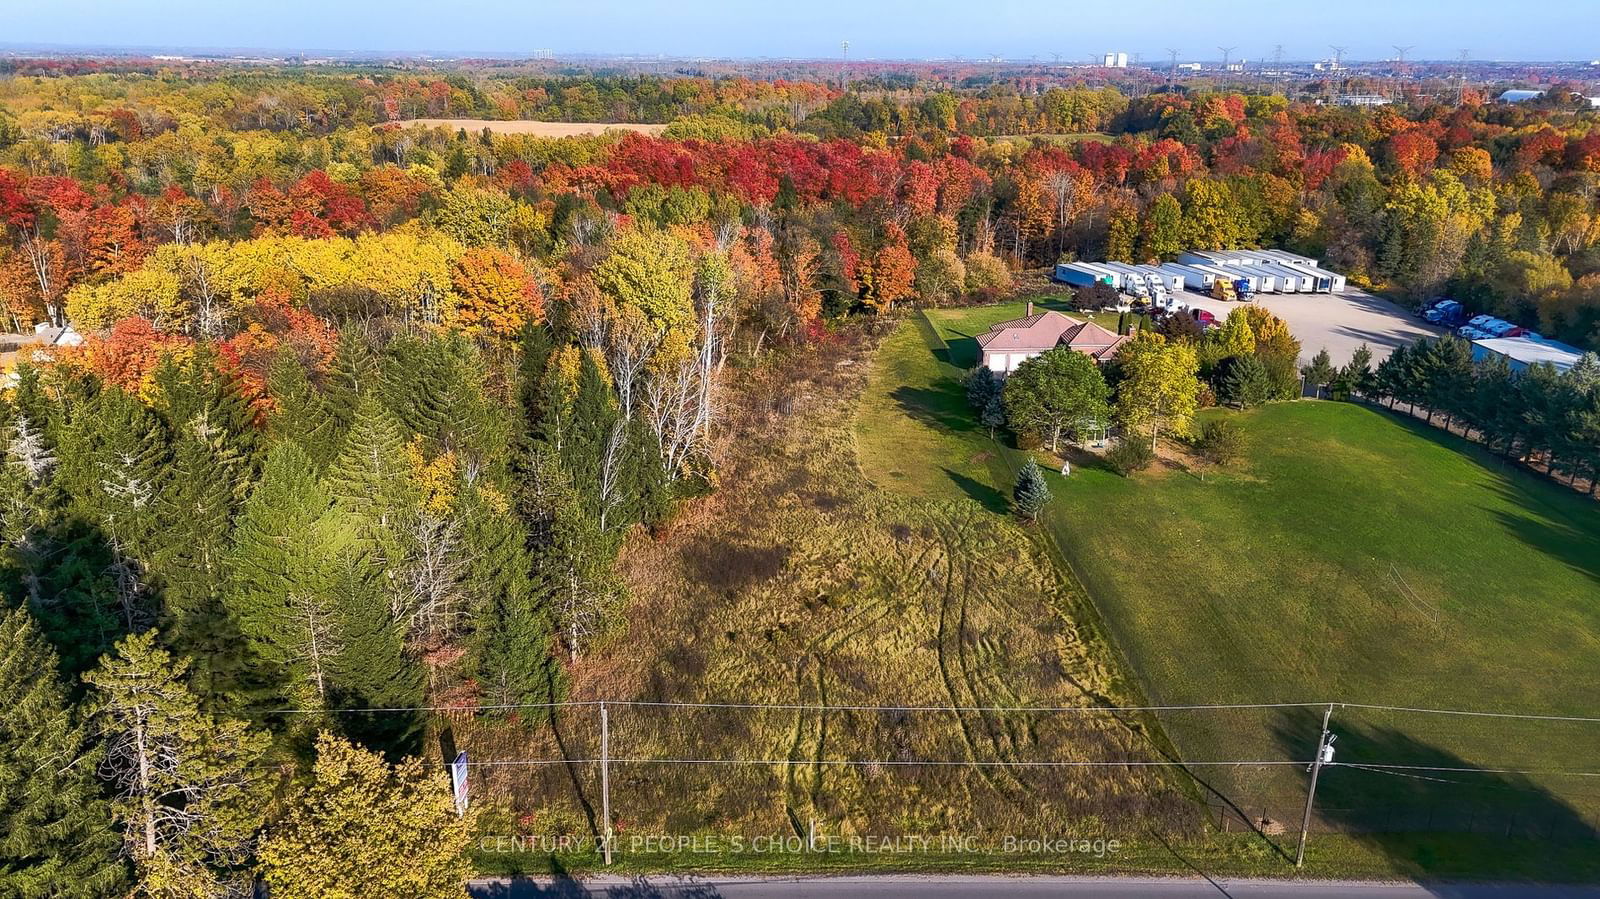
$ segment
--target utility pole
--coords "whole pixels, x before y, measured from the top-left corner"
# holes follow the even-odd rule
[[[610,807],[609,782],[609,728],[608,709],[603,701],[599,706],[601,730],[601,777],[603,825],[602,830],[604,863],[608,866],[612,864],[612,821]]]
[[[1305,848],[1318,780],[1322,766],[1332,761],[1332,744],[1335,738],[1330,734],[1328,729],[1334,705],[1330,703],[1326,708],[1315,756],[1309,769],[1311,775],[1308,790],[1295,862],[1297,868],[1302,867]]]

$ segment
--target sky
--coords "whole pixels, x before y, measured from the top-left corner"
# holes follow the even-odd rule
[[[140,48],[231,48],[526,55],[545,48],[560,54],[661,54],[672,56],[837,58],[846,39],[851,59],[989,57],[1082,60],[1113,49],[1142,54],[1146,61],[1165,60],[1171,47],[1185,60],[1219,60],[1219,45],[1232,45],[1232,59],[1266,59],[1282,43],[1286,60],[1325,58],[1332,44],[1347,46],[1346,60],[1392,58],[1395,44],[1412,45],[1407,59],[1456,59],[1463,47],[1481,60],[1566,60],[1600,58],[1600,30],[1594,27],[1597,0],[1550,0],[1525,8],[1499,0],[1094,0],[597,0],[120,0],[0,0],[0,45],[38,44]]]

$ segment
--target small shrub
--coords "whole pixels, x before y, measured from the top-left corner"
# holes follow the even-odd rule
[[[1135,437],[1122,439],[1106,453],[1106,460],[1116,472],[1125,477],[1131,476],[1135,472],[1145,469],[1155,461],[1155,453],[1150,444],[1141,438]]]
[[[1029,451],[1039,449],[1044,443],[1043,438],[1036,430],[1024,428],[1015,433],[1017,447],[1022,450]]]
[[[1197,445],[1204,458],[1217,465],[1228,465],[1237,461],[1243,456],[1247,446],[1247,440],[1244,430],[1237,421],[1227,418],[1208,420],[1203,426]]]

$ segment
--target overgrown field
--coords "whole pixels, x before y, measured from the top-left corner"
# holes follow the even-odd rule
[[[632,834],[855,835],[1139,834],[1152,827],[1180,835],[1198,827],[1197,809],[1160,767],[1027,767],[1017,763],[1159,759],[1136,715],[993,712],[1013,707],[1083,709],[1126,703],[1122,688],[1076,620],[1077,598],[1015,525],[967,501],[915,501],[871,488],[857,466],[852,422],[870,359],[859,338],[847,337],[767,374],[748,374],[723,432],[719,491],[692,504],[667,534],[633,543],[622,560],[634,596],[626,634],[577,666],[573,701],[622,700],[610,708],[613,811],[624,846]],[[600,804],[595,764],[482,767],[483,793],[530,816],[504,824],[516,833],[591,834]],[[554,716],[553,737],[517,744],[514,729],[461,723],[453,737],[477,759],[596,758],[598,709],[585,705]],[[779,705],[779,709],[662,707],[626,701]],[[904,711],[817,711],[823,707],[908,706]],[[665,762],[661,759],[722,760],[741,764]]]
[[[1247,461],[1225,472],[1169,466],[1126,480],[1081,456],[1070,480],[1049,474],[1055,497],[1044,524],[1051,541],[1081,579],[1148,697],[1163,704],[1344,702],[1594,716],[1600,671],[1600,509],[1435,430],[1359,405],[1304,402],[1271,406],[1240,417],[1252,441]],[[1017,312],[1011,306],[930,312],[937,334],[908,324],[884,342],[857,428],[864,469],[875,483],[923,500],[970,495],[1002,510],[1018,455],[973,424],[956,379],[974,357],[969,336]],[[1324,778],[1321,798],[1326,823],[1354,830],[1453,828],[1478,820],[1510,832],[1563,837],[1590,834],[1600,801],[1593,779],[1553,775],[1410,772],[1341,766]],[[1341,761],[1474,769],[1592,770],[1600,725],[1337,708],[1332,719]],[[1321,710],[1284,709],[1164,714],[1163,727],[1188,760],[1305,759],[1315,744]],[[1299,768],[1244,767],[1211,779],[1251,817],[1297,826],[1305,776]]]

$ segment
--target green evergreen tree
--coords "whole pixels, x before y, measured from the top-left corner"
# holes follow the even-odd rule
[[[1331,358],[1327,350],[1323,348],[1316,354],[1308,365],[1302,368],[1302,373],[1306,384],[1314,388],[1320,388],[1329,385],[1334,379],[1337,373],[1331,362]]]
[[[194,661],[192,686],[208,705],[235,706],[264,686],[256,674],[258,666],[225,601],[229,582],[227,564],[232,548],[233,526],[238,504],[233,493],[238,471],[223,462],[216,446],[196,436],[178,440],[169,474],[158,497],[159,532],[149,570],[158,578],[163,602],[162,630],[167,645]]]
[[[1266,402],[1274,396],[1274,385],[1264,365],[1254,356],[1238,356],[1228,359],[1225,364],[1219,392],[1223,400],[1243,408],[1251,408]]]
[[[553,451],[541,446],[531,452],[523,467],[517,510],[528,528],[535,581],[548,585],[551,612],[570,656],[573,660],[590,641],[611,631],[617,623],[616,614],[626,599],[625,589],[613,569],[621,534],[601,528],[591,510],[592,502],[583,497]]]
[[[534,581],[526,531],[517,518],[498,508],[500,497],[475,488],[467,491],[462,498],[466,552],[469,563],[465,581],[471,598],[473,626],[471,639],[472,667],[487,692],[487,704],[499,705],[550,703],[562,693],[561,673],[549,651],[553,629],[549,607],[549,584]]]
[[[340,424],[319,392],[311,383],[301,362],[293,352],[285,348],[275,356],[268,373],[267,390],[274,403],[274,408],[267,421],[267,434],[275,441],[292,440],[306,453],[319,470],[329,464],[340,449]]]
[[[318,484],[309,458],[293,443],[281,443],[270,448],[260,481],[242,510],[227,565],[230,576],[225,602],[253,651],[262,661],[269,680],[285,686],[286,697],[299,708],[318,708],[327,705],[331,659],[336,653],[335,607],[339,599],[329,591],[328,560],[336,548],[326,523],[331,501]]]
[[[1013,510],[1018,517],[1033,521],[1037,521],[1039,515],[1052,498],[1051,494],[1042,472],[1036,461],[1030,456],[1018,474],[1013,493]]]
[[[258,460],[257,430],[255,416],[237,375],[222,369],[214,350],[201,346],[192,356],[181,362],[171,356],[164,358],[154,374],[153,408],[162,418],[169,433],[177,437],[197,437],[214,447],[219,459],[231,472],[235,495],[242,500]]]
[[[111,555],[119,612],[128,631],[140,628],[154,620],[156,612],[143,582],[141,566],[153,553],[157,529],[156,504],[168,462],[169,437],[163,425],[140,401],[117,388],[106,388],[74,412],[61,442],[61,481],[71,499],[70,514],[104,539]]]
[[[524,441],[530,440],[536,435],[545,415],[544,393],[542,387],[544,377],[555,348],[548,329],[542,322],[529,322],[524,328],[520,336],[520,350],[518,375],[519,395],[523,420],[522,432]]]
[[[339,444],[355,419],[359,403],[364,396],[376,394],[381,382],[380,365],[365,338],[356,328],[348,327],[342,331],[327,375],[324,393],[325,408],[333,420],[335,443]]]
[[[419,499],[405,461],[405,444],[400,427],[375,396],[369,395],[361,400],[343,448],[326,473],[324,483],[327,493],[343,512],[355,517],[359,523],[359,534],[377,554],[376,562],[389,570],[399,565],[405,554],[404,524],[413,515]]]
[[[397,758],[420,752],[421,714],[409,710],[424,704],[423,670],[405,654],[402,629],[393,619],[381,583],[382,571],[373,564],[369,554],[353,535],[356,525],[336,510],[328,513],[333,527],[345,531],[346,539],[330,541],[331,557],[325,560],[328,625],[326,634],[333,652],[328,663],[328,705],[340,709],[392,709],[396,711],[342,712],[335,717],[340,729],[354,739]]]
[[[271,768],[262,763],[271,738],[237,720],[208,715],[185,686],[187,660],[175,659],[157,645],[154,630],[123,639],[84,680],[94,688],[94,720],[106,752],[101,768],[116,794],[114,810],[137,871],[141,895],[180,897],[245,895],[249,887],[248,859],[251,843],[264,818],[272,788]]]
[[[7,699],[0,707],[0,895],[15,897],[57,897],[71,899],[119,895],[128,874],[119,859],[122,839],[113,827],[109,806],[101,796],[94,774],[103,756],[84,726],[76,720],[68,695],[57,675],[58,661],[25,609],[0,610],[0,693]]]

